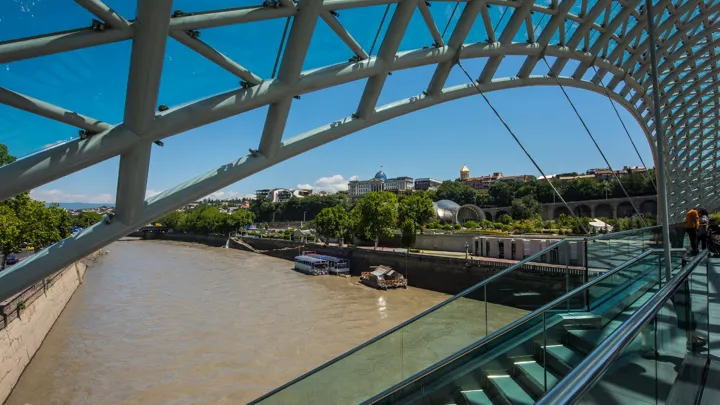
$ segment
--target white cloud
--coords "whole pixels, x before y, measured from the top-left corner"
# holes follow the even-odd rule
[[[63,190],[55,189],[35,189],[31,191],[31,198],[38,200],[49,202],[73,202],[98,203],[114,203],[115,201],[114,195],[109,193],[101,194],[80,194],[70,193]]]
[[[341,174],[337,174],[327,177],[322,177],[318,179],[312,184],[298,184],[296,188],[303,188],[312,189],[316,191],[323,191],[330,192],[345,191],[347,190],[348,182],[352,180],[356,180],[359,176],[352,176],[348,179],[345,179]]]

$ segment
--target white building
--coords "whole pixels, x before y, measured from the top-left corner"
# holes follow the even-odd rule
[[[351,197],[360,197],[368,193],[375,191],[385,191],[397,193],[413,189],[414,179],[409,177],[388,178],[382,170],[376,173],[375,177],[369,180],[353,180],[348,183],[348,192]]]

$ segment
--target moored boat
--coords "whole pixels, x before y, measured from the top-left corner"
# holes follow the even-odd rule
[[[304,252],[305,255],[327,261],[329,265],[328,270],[329,274],[340,275],[349,275],[350,273],[349,264],[348,260],[326,255],[321,255],[314,253]]]
[[[407,279],[401,274],[389,267],[381,265],[375,267],[371,267],[372,271],[368,272],[362,272],[360,280],[363,284],[374,288],[386,290],[389,288],[407,288]]]
[[[295,265],[294,270],[310,275],[323,275],[328,274],[329,263],[327,261],[314,257],[303,255],[295,257]]]

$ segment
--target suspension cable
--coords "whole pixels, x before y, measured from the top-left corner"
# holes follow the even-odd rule
[[[480,88],[478,82],[472,79],[472,78],[458,59],[456,63],[459,66],[478,93],[484,100],[496,116],[526,155],[550,186],[569,212],[573,216],[584,233],[587,234],[589,233],[580,219],[569,206],[562,196],[535,160],[527,150],[516,135],[509,126],[482,91]]]
[[[452,12],[444,29],[442,33],[441,38],[445,39],[444,38],[444,37],[455,14],[460,4],[461,3],[457,2]]]
[[[639,215],[644,227],[648,227],[644,219],[644,218],[635,205],[616,173],[613,169],[601,148],[574,104],[563,86],[559,80],[558,75],[552,75],[567,100],[589,136],[615,178],[630,203],[637,214]],[[542,58],[549,70],[552,69],[546,59],[543,53]]]
[[[643,167],[648,168],[644,161],[642,157],[623,120],[609,93],[609,89],[600,81],[600,82],[607,97],[627,136],[631,143]],[[644,177],[653,185],[653,189],[657,191],[657,187],[652,177],[648,175],[647,170],[644,173]],[[595,65],[593,63],[592,67],[595,73],[595,74],[599,76],[598,71]]]
[[[375,36],[373,41],[369,52],[368,53],[369,57],[371,57],[380,33],[384,24],[384,22],[388,14],[390,6],[390,4],[388,4],[385,10],[382,18]]]
[[[271,78],[275,78],[275,77],[282,52],[284,47],[289,26],[291,17],[288,17],[286,20],[285,26],[279,46],[275,62],[272,73]]]

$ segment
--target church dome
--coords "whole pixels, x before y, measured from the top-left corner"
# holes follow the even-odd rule
[[[386,181],[387,179],[387,175],[386,177],[385,173],[381,170],[377,172],[374,177],[375,179],[380,180]]]
[[[464,165],[463,166],[460,171],[461,172],[470,172],[470,170],[466,167],[468,166]]]

